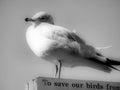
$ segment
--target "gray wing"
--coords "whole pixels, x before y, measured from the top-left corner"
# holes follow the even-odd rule
[[[80,47],[78,50],[80,50],[79,53],[83,54],[82,55],[82,56],[87,57],[101,56],[103,55],[99,52],[93,47],[87,44],[86,43],[84,40],[75,33],[72,32],[67,34],[67,38],[70,40],[73,40],[71,41],[75,43],[74,44],[73,46],[76,46],[76,43],[78,43]],[[77,45],[77,47],[78,47],[78,46]],[[81,51],[82,52],[80,52],[80,51]],[[73,44],[73,43],[72,43],[72,44]]]
[[[116,70],[119,70],[112,66],[113,65],[120,65],[120,61],[119,64],[118,63],[117,61],[111,60],[105,57],[93,47],[87,44],[86,43],[83,39],[82,39],[76,34],[72,32],[66,31],[64,31],[60,32],[62,31],[57,32],[59,31],[54,31],[52,35],[52,39],[54,39],[57,43],[54,45],[58,48],[60,48],[65,50],[72,55],[80,56],[86,59],[96,63],[102,65],[106,67],[105,69],[109,71],[111,71],[111,67],[112,68]]]
[[[63,30],[57,31],[59,30],[54,30],[54,32],[52,34],[52,39],[56,40],[56,42],[59,42],[55,44],[58,49],[58,47],[61,48],[65,48],[67,50],[72,54],[76,55],[80,55],[82,57],[91,57],[97,54],[100,55],[102,55],[100,53],[96,52],[95,48],[89,45],[87,45],[85,41],[75,33],[70,31]]]
[[[75,41],[80,44],[86,44],[86,42],[80,37],[75,33],[73,32],[69,33],[67,33],[67,38],[70,40]]]
[[[69,39],[79,43],[80,44],[80,48],[75,42],[72,47],[74,47],[78,48],[78,51],[74,48],[76,51],[72,50],[76,53],[79,53],[81,55],[85,58],[89,60],[98,64],[100,64],[104,66],[105,67],[107,67],[103,69],[106,69],[104,71],[110,72],[112,68],[113,69],[116,69],[114,70],[120,71],[120,70],[116,68],[113,66],[111,65],[120,65],[120,61],[118,61],[111,59],[105,57],[93,47],[89,45],[86,45],[85,41],[83,40],[78,36],[74,33],[69,33],[68,36]]]

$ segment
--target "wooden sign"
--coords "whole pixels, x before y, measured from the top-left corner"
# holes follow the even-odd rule
[[[39,77],[35,79],[34,79],[27,83],[26,88],[26,90],[120,90],[120,82],[111,82],[99,81],[83,80],[79,80],[65,79],[49,78],[43,77]]]

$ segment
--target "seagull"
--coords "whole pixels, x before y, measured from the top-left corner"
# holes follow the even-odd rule
[[[74,67],[81,66],[88,67],[99,70],[104,72],[109,73],[113,70],[112,69],[120,71],[120,70],[113,66],[118,65],[120,65],[120,61],[109,58],[105,56],[93,46],[88,44],[88,43],[76,33],[66,28],[61,26],[55,25],[54,20],[51,14],[50,14],[46,12],[42,11],[37,13],[32,17],[30,18],[25,18],[26,23],[27,22],[30,22],[31,24],[28,28],[26,32],[26,40],[28,44],[28,45],[35,55],[41,59],[46,60],[55,64],[56,70],[55,76],[56,78],[60,78],[61,76],[61,68],[62,66],[67,67]]]

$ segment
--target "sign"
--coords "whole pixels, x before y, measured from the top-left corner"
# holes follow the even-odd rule
[[[49,78],[43,77],[39,77],[37,78],[32,80],[31,82],[27,83],[27,85],[26,90],[120,90],[120,82],[111,82],[99,81],[83,80],[79,80],[65,79]]]

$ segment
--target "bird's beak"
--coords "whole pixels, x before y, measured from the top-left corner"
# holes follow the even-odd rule
[[[27,22],[32,21],[32,22],[35,21],[31,18],[25,18],[26,23]]]

